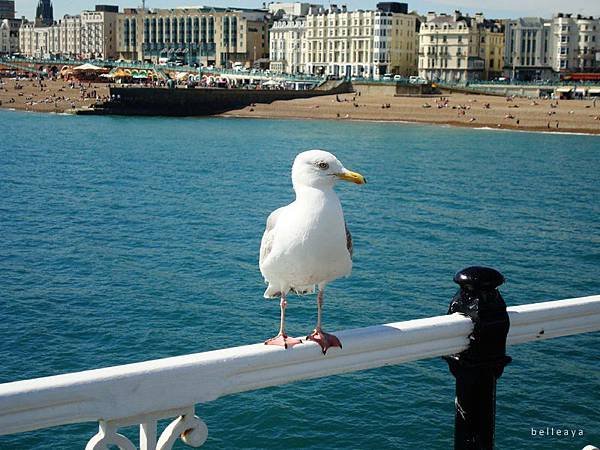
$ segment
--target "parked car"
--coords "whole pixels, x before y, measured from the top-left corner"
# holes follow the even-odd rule
[[[414,84],[426,84],[427,82],[428,81],[418,76],[410,76],[409,79],[409,83]]]

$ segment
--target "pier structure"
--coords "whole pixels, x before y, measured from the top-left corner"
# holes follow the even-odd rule
[[[193,447],[200,447],[207,440],[208,428],[196,412],[196,406],[227,395],[305,380],[430,358],[445,357],[456,380],[455,450],[489,450],[493,448],[496,384],[510,358],[506,354],[506,346],[600,330],[600,295],[507,307],[497,288],[503,281],[503,276],[491,268],[471,267],[458,273],[454,280],[461,286],[445,315],[335,332],[344,343],[343,349],[333,348],[325,357],[316,343],[306,342],[291,349],[256,344],[68,374],[0,384],[0,435],[23,432],[66,424],[95,421],[99,423],[99,430],[87,443],[86,450],[98,450],[116,446],[122,450],[169,450],[178,439]],[[139,446],[120,433],[119,428],[139,425]],[[172,422],[159,434],[158,420],[172,417]]]

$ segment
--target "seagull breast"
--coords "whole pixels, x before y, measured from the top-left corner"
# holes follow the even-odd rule
[[[277,284],[278,289],[286,290],[300,286],[304,287],[327,282],[340,277],[349,275],[352,267],[351,257],[347,247],[346,228],[341,204],[333,189],[318,189],[307,188],[298,190],[296,201],[281,210],[272,231],[272,239],[270,251],[260,267],[264,277],[270,284]]]

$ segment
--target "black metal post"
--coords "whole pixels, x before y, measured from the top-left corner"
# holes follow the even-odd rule
[[[509,319],[504,301],[497,288],[504,282],[504,277],[494,269],[482,267],[469,267],[455,274],[454,280],[460,287],[449,307],[448,314],[458,312],[470,317],[474,324],[473,333],[469,336],[470,342],[468,349],[458,354],[444,357],[448,364],[451,372],[456,379],[455,422],[454,450],[492,450],[494,446],[496,391],[496,381],[502,375],[504,368],[512,359],[506,355],[506,339],[509,329]]]

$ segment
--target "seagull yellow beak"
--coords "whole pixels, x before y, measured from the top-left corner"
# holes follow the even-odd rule
[[[361,174],[344,169],[344,171],[340,173],[336,174],[336,175],[339,179],[352,182],[356,184],[366,184],[366,180]]]

